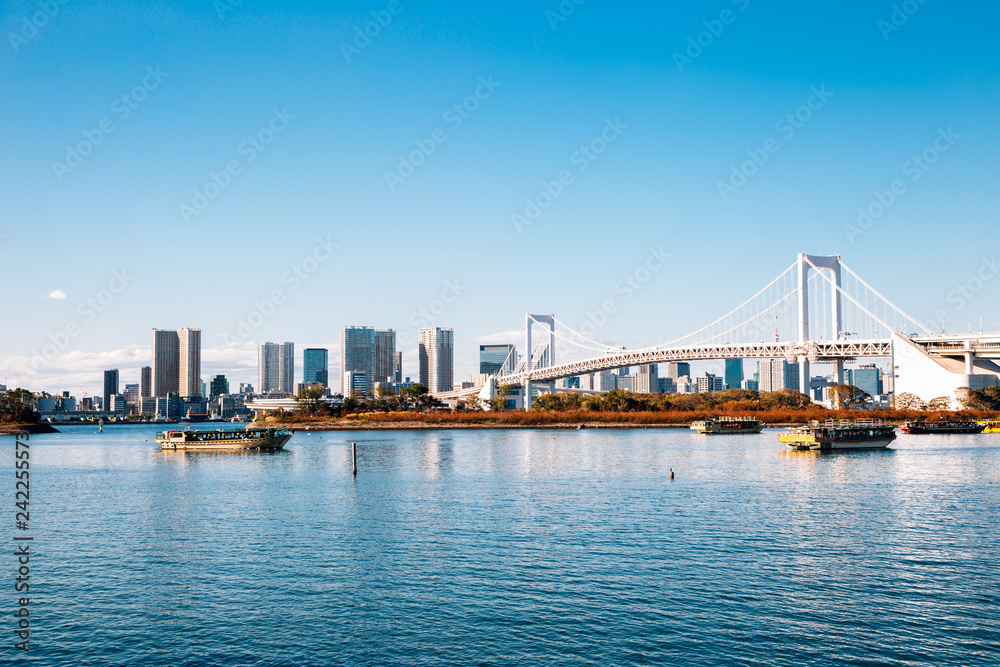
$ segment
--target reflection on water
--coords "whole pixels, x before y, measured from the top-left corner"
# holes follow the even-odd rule
[[[514,664],[536,663],[649,664],[991,664],[1000,660],[998,625],[1000,436],[900,436],[888,450],[823,454],[785,449],[772,428],[759,435],[707,437],[680,430],[298,432],[282,452],[161,452],[153,440],[160,427],[66,428],[63,434],[32,437],[32,524],[38,547],[38,651],[51,664],[172,664]],[[358,442],[359,475],[351,475],[351,442]],[[13,465],[12,439],[0,441],[6,465]]]

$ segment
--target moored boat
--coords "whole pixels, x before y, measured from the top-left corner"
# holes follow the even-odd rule
[[[954,421],[915,421],[907,422],[900,427],[901,431],[908,434],[974,434],[982,432],[987,426],[973,421],[956,420]]]
[[[281,449],[292,436],[291,431],[271,428],[257,428],[253,429],[200,431],[194,430],[179,430],[165,431],[155,441],[161,445],[161,450],[193,450],[204,451],[249,450],[272,451]]]
[[[842,420],[840,421],[812,422],[807,426],[791,428],[788,434],[780,435],[778,439],[790,448],[803,451],[810,450],[827,451],[842,450],[884,449],[896,438],[894,427],[880,420]]]
[[[720,417],[707,420],[693,422],[689,427],[700,434],[753,434],[760,433],[764,427],[764,422],[753,418],[737,417]]]

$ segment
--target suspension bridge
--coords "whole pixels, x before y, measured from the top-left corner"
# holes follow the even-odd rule
[[[523,407],[530,408],[533,394],[575,390],[556,386],[559,380],[617,369],[662,363],[733,359],[781,359],[798,364],[799,390],[809,396],[812,364],[831,364],[834,381],[842,383],[845,362],[866,358],[890,358],[896,395],[907,391],[926,400],[944,396],[951,398],[960,387],[975,389],[1000,383],[1000,333],[958,335],[936,334],[918,320],[906,314],[845,265],[839,256],[818,256],[799,254],[796,261],[765,287],[719,319],[683,337],[656,346],[633,349],[611,346],[571,329],[552,315],[528,315],[499,372],[481,386],[437,394],[442,400],[451,401],[477,394],[484,398],[495,396],[497,386],[522,387]]]

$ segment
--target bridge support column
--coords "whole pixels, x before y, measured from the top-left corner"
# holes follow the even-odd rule
[[[526,377],[523,383],[523,388],[524,394],[522,404],[523,402],[523,408],[526,412],[531,409],[531,381]]]
[[[834,380],[836,384],[843,384],[843,380],[844,374],[843,375],[844,367],[843,360],[837,360],[834,364]]]
[[[970,375],[975,374],[975,361],[976,357],[974,352],[965,352],[964,356],[965,358],[965,374]]]
[[[804,358],[799,361],[799,378],[800,392],[812,398],[811,393],[810,364],[807,359]]]

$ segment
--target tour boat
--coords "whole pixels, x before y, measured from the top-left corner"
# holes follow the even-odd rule
[[[843,420],[841,421],[812,422],[807,426],[791,428],[788,434],[779,436],[779,440],[792,449],[826,451],[841,450],[882,449],[888,446],[896,437],[893,426],[880,420]]]
[[[255,428],[251,429],[202,431],[194,430],[177,430],[165,431],[155,441],[161,445],[161,450],[198,450],[203,451],[248,450],[273,451],[281,449],[292,436],[291,431],[271,428]]]
[[[691,429],[702,434],[753,434],[760,433],[764,427],[764,422],[753,418],[735,417],[720,417],[702,421],[693,422],[690,426]]]
[[[984,427],[982,432],[989,433],[1000,433],[1000,421],[982,421],[977,422]]]
[[[981,432],[986,428],[985,424],[978,423],[974,421],[966,421],[915,421],[907,422],[900,427],[903,432],[909,434],[976,434]]]

